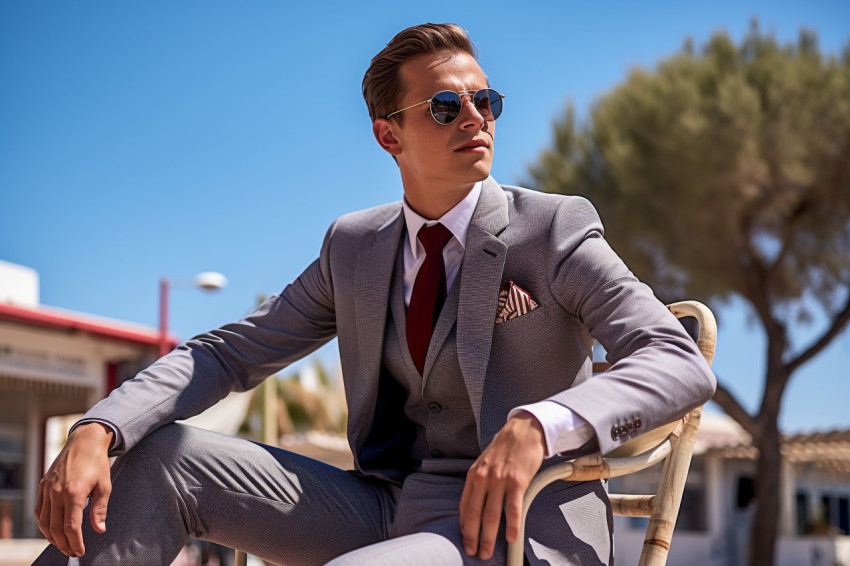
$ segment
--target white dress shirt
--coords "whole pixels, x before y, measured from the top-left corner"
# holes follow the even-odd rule
[[[424,247],[417,237],[419,230],[424,226],[431,226],[440,223],[452,233],[452,237],[443,248],[443,255],[446,277],[446,290],[450,290],[462,263],[468,229],[481,192],[482,182],[477,182],[464,199],[447,212],[438,220],[427,220],[417,213],[403,199],[403,208],[407,230],[404,249],[404,291],[405,305],[409,305],[416,276],[426,257]]]
[[[452,237],[443,249],[443,254],[446,276],[446,289],[450,290],[462,263],[468,229],[481,192],[482,182],[477,182],[466,197],[437,220],[427,220],[414,211],[404,199],[403,209],[408,236],[404,239],[404,294],[405,304],[409,305],[416,276],[426,257],[424,247],[416,236],[422,227],[441,223],[452,233]],[[544,431],[547,457],[581,447],[594,436],[593,428],[581,417],[566,407],[554,401],[546,400],[515,408],[508,414],[509,419],[521,411],[531,413],[540,423]]]

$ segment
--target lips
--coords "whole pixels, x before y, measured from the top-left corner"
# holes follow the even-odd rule
[[[473,139],[466,142],[454,151],[485,151],[489,144],[486,140],[482,139]]]

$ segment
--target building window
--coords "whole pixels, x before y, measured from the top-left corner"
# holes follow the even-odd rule
[[[816,507],[809,512],[803,534],[822,536],[833,536],[850,532],[850,498],[845,494],[821,493],[820,497],[815,499]],[[798,492],[798,507],[800,495]],[[800,512],[798,508],[798,516]]]
[[[676,528],[685,531],[692,531],[703,532],[707,530],[707,524],[706,495],[704,486],[700,485],[687,485],[684,490]]]
[[[850,534],[850,499],[847,496],[838,498],[837,504],[838,518],[838,526],[842,533],[846,535]]]
[[[806,533],[807,528],[809,521],[809,511],[808,494],[799,490],[795,497],[795,532],[799,535]]]
[[[5,424],[0,424],[0,538],[9,538],[22,535],[21,530],[23,518],[24,447],[25,441],[24,429],[15,425]]]
[[[738,480],[738,485],[736,499],[736,506],[739,510],[747,508],[755,499],[755,483],[752,477],[740,476]]]

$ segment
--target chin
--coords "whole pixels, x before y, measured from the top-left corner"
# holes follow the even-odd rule
[[[490,175],[491,167],[491,162],[485,163],[479,163],[474,167],[473,172],[474,180],[475,182],[480,181],[486,179]]]

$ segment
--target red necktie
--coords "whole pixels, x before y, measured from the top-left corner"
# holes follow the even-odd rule
[[[422,226],[417,236],[425,249],[426,257],[417,274],[415,281],[407,314],[406,335],[411,356],[420,373],[423,371],[425,358],[433,329],[447,294],[445,268],[442,250],[453,235],[446,227],[439,223],[429,227]]]

